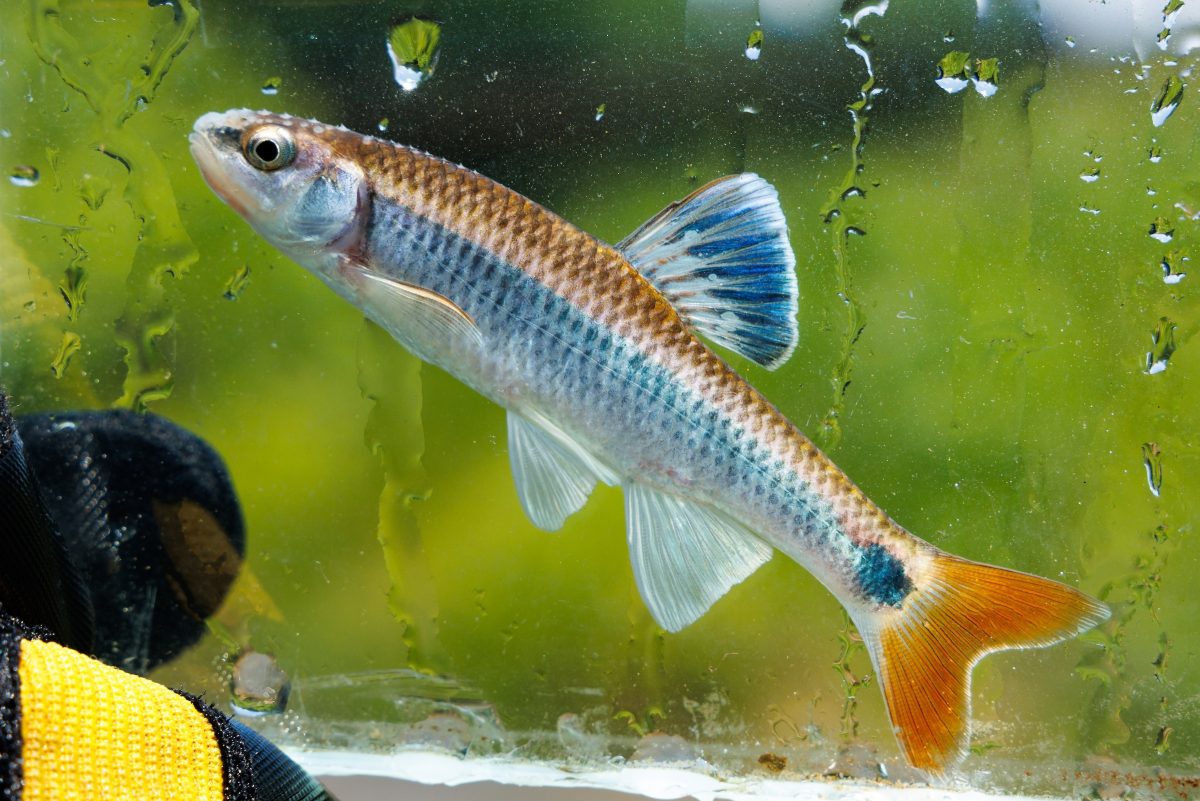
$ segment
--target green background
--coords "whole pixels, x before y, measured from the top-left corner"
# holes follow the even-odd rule
[[[231,656],[248,647],[272,653],[294,682],[290,711],[261,725],[291,744],[382,751],[417,742],[471,753],[588,761],[662,754],[703,758],[723,771],[761,773],[760,754],[785,756],[789,770],[877,775],[877,763],[906,778],[868,662],[837,602],[798,566],[779,556],[678,636],[658,631],[636,595],[625,550],[620,492],[605,488],[555,536],[536,531],[523,517],[509,475],[502,413],[441,372],[421,365],[315,280],[265,245],[204,186],[187,152],[186,135],[201,112],[260,106],[373,132],[386,117],[389,137],[465,164],[535,199],[603,239],[615,242],[671,200],[720,175],[754,170],[778,187],[799,263],[801,344],[776,373],[729,359],[902,525],[952,553],[1063,579],[1111,602],[1115,618],[1100,631],[1052,650],[992,656],[975,670],[973,754],[958,771],[979,787],[1062,793],[1200,771],[1200,665],[1197,661],[1196,547],[1198,274],[1164,284],[1162,257],[1186,258],[1198,243],[1197,113],[1180,23],[1164,51],[1153,46],[1161,12],[1077,2],[1054,14],[1022,3],[897,2],[882,15],[854,7],[731,3],[192,3],[62,2],[7,3],[0,33],[0,167],[38,169],[34,187],[0,181],[0,376],[19,412],[119,405],[149,408],[205,436],[227,460],[248,520],[249,562],[209,639],[155,678],[224,699]],[[415,13],[442,23],[434,72],[411,94],[394,84],[386,47],[390,27]],[[947,93],[935,84],[938,62],[952,49],[999,61],[997,94]],[[1184,81],[1183,102],[1161,128],[1151,125],[1150,105],[1169,76]],[[1164,372],[1146,373],[1154,330],[1172,323],[1175,349]],[[1160,453],[1161,494],[1150,492],[1143,449]],[[764,34],[760,60],[742,54],[757,21]],[[1147,236],[1158,216],[1175,227],[1170,244]]]

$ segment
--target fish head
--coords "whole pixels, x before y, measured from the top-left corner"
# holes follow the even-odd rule
[[[363,172],[342,141],[344,131],[292,116],[243,109],[203,114],[196,122],[189,138],[191,152],[207,184],[226,203],[245,218],[257,232],[289,256],[310,269],[323,272],[331,268],[342,254],[351,252],[362,240],[370,207],[368,185]]]

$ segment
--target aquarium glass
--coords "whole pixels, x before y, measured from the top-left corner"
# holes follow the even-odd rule
[[[836,599],[800,566],[779,554],[690,627],[671,635],[654,624],[632,582],[619,489],[604,487],[554,535],[537,530],[523,515],[510,475],[504,412],[438,369],[422,365],[354,308],[264,242],[205,186],[186,147],[197,116],[241,106],[287,112],[395,140],[463,164],[530,197],[603,240],[615,243],[664,206],[721,175],[754,171],[778,188],[798,262],[800,346],[775,372],[721,352],[898,522],[945,551],[1058,579],[1107,601],[1114,617],[1096,631],[1051,649],[991,655],[974,670],[971,755],[938,782],[997,792],[1109,797],[1128,791],[1183,799],[1200,768],[1199,537],[1200,461],[1200,112],[1196,111],[1200,2],[1172,0],[921,0],[840,5],[829,0],[691,0],[687,2],[235,2],[231,0],[31,0],[4,4],[0,46],[0,374],[17,413],[118,407],[157,413],[204,437],[226,460],[244,510],[249,545],[239,578],[199,644],[151,675],[238,713],[294,753],[391,755],[430,750],[475,764],[498,759],[590,770],[667,763],[717,777],[840,777],[923,783],[902,761],[863,645]]]

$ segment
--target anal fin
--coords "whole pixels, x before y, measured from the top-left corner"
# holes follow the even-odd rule
[[[658,624],[668,631],[679,631],[700,617],[731,588],[748,577],[772,556],[773,550],[739,524],[713,509],[634,482],[625,486],[627,534],[633,571],[640,594]]]

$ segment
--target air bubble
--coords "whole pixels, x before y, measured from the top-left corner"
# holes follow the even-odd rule
[[[10,181],[14,186],[31,187],[36,185],[40,178],[40,173],[36,168],[30,165],[19,165],[14,167],[10,175]]]

